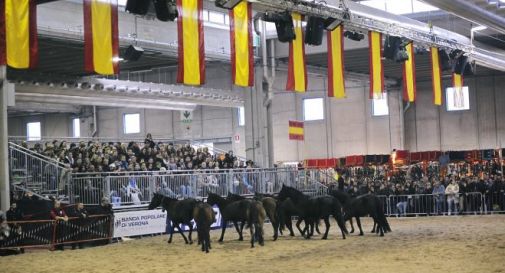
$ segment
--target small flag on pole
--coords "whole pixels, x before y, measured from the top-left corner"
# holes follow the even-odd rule
[[[303,141],[304,139],[304,123],[300,121],[289,121],[289,138],[290,140],[294,140]]]

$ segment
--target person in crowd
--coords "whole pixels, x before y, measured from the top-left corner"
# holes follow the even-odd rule
[[[69,218],[68,217],[64,209],[62,208],[61,203],[60,201],[56,200],[54,202],[54,206],[50,213],[51,217],[51,219],[56,220],[57,222],[64,221],[62,222],[67,222]],[[55,247],[55,249],[63,251],[64,249],[64,245],[62,244],[57,244]],[[63,230],[64,230],[64,228],[60,229]]]
[[[455,178],[452,178],[451,182],[450,183],[446,188],[445,190],[445,194],[447,199],[447,212],[450,216],[452,211],[456,216],[458,214],[459,208],[459,186]]]
[[[435,185],[432,192],[435,203],[434,213],[436,214],[440,214],[443,212],[442,207],[444,202],[445,188],[443,184],[439,181],[437,180],[435,183]]]
[[[77,226],[84,226],[89,215],[82,202],[78,202],[72,209],[70,209],[68,214],[70,217],[74,217],[78,218],[72,222]],[[73,243],[71,244],[72,250],[75,250],[77,246],[81,249],[82,249],[84,244],[81,242],[77,243]],[[82,234],[79,232],[74,239],[75,240],[83,240]]]

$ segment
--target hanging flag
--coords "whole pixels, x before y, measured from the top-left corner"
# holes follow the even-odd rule
[[[453,87],[455,88],[459,88],[463,87],[463,81],[464,83],[463,76],[459,74],[453,73]]]
[[[382,57],[382,34],[374,31],[369,31],[369,55],[370,77],[370,98],[377,98],[381,97],[384,90],[384,79]]]
[[[298,13],[292,13],[294,27],[296,38],[290,42],[289,49],[288,80],[287,78],[286,90],[291,91],[301,92],[305,92],[307,88],[307,77],[305,59],[305,54],[304,37],[302,29],[302,23],[303,17]]]
[[[294,140],[303,141],[304,139],[304,123],[300,121],[289,121],[289,140]]]
[[[229,12],[230,18],[230,30],[231,52],[232,74],[233,83],[236,85],[246,87],[252,87],[254,84],[254,67],[252,27],[252,17],[251,4],[246,1],[242,1]]]
[[[178,16],[177,22],[178,30],[178,67],[177,82],[189,85],[202,85],[205,81],[205,65],[204,42],[203,21],[202,23],[203,4],[202,0],[177,0]]]
[[[327,39],[328,43],[327,47],[328,47],[328,97],[343,98],[345,97],[344,63],[344,59],[343,26],[341,25],[332,31],[328,31]]]
[[[414,102],[416,95],[416,81],[415,64],[415,60],[413,42],[410,42],[405,48],[409,58],[403,64],[403,100],[410,102]]]
[[[38,59],[38,50],[36,4],[36,0],[0,0],[0,65],[7,65],[14,68],[23,69],[36,67]]]
[[[431,47],[430,50],[431,59],[432,73],[432,77],[433,99],[433,103],[436,105],[442,105],[442,81],[441,72],[442,70],[440,66],[440,61],[438,48],[434,47]]]
[[[119,63],[118,20],[118,15],[117,0],[84,0],[84,40],[85,62],[85,68],[86,72],[107,75],[118,74]]]

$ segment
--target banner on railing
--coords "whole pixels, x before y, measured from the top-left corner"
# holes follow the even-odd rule
[[[161,210],[145,210],[143,211],[139,211],[123,212],[115,213],[114,228],[113,237],[119,237],[152,234],[160,233],[164,233],[166,228],[167,216],[166,212],[162,212]]]

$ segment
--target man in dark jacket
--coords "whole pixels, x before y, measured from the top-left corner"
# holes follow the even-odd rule
[[[79,218],[75,220],[72,221],[78,226],[83,226],[86,224],[86,220],[88,217],[88,213],[86,209],[85,210],[84,205],[82,202],[78,202],[73,208],[69,210],[69,216]],[[77,243],[73,243],[71,244],[73,251],[78,245],[79,249],[83,249],[83,244],[84,243],[81,242]],[[74,239],[75,241],[79,241],[84,239],[81,232],[79,232]]]

